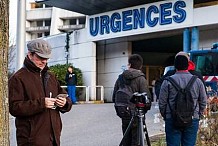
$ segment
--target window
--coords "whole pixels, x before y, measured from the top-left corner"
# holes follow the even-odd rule
[[[39,26],[43,26],[43,21],[36,21],[36,25]]]
[[[86,20],[86,17],[83,17],[79,18],[79,24],[85,24]]]
[[[37,33],[37,38],[38,38],[42,37],[42,33]]]
[[[51,26],[51,20],[45,20],[45,26]]]
[[[201,72],[202,75],[205,76],[213,76],[218,75],[218,53],[216,52],[212,52],[214,53],[204,53],[193,55],[193,59],[192,59],[196,66],[196,69],[194,70]]]
[[[76,19],[70,19],[70,25],[76,25]]]
[[[46,32],[45,31],[44,36],[49,36],[50,34],[50,32]]]

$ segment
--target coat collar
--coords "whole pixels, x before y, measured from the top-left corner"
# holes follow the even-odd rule
[[[26,68],[30,71],[32,72],[36,72],[40,73],[41,72],[43,74],[47,72],[49,68],[48,67],[47,65],[45,66],[43,70],[42,70],[35,65],[28,57],[27,55],[24,61],[24,68]]]

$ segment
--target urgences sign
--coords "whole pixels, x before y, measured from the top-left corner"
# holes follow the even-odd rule
[[[169,29],[174,29],[184,27],[189,24],[192,24],[193,20],[193,1],[187,0],[180,0],[176,1],[172,0],[170,1],[166,1],[148,4],[119,10],[109,12],[90,16],[88,18],[88,33],[89,39],[94,40],[104,39],[124,36],[136,34],[140,34],[164,30]]]

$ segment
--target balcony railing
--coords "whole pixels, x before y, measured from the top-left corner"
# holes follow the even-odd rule
[[[26,32],[45,32],[50,31],[50,26],[39,26],[37,27],[28,27],[26,28]]]
[[[77,25],[67,25],[59,26],[59,30],[61,31],[68,32],[68,31],[81,29],[85,27],[85,24],[81,24]]]

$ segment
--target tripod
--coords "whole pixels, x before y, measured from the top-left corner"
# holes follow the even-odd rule
[[[138,119],[138,127],[137,125],[138,131],[137,129],[138,133],[138,137],[137,139],[138,141],[138,145],[143,146],[145,146],[145,139],[146,137],[147,146],[151,146],[148,134],[147,128],[145,122],[145,113],[143,108],[144,106],[143,107],[139,105],[136,106],[136,111],[134,115],[132,117],[128,126],[120,143],[119,146],[122,146],[123,142],[127,135],[130,131],[130,129],[133,123],[136,118]]]

